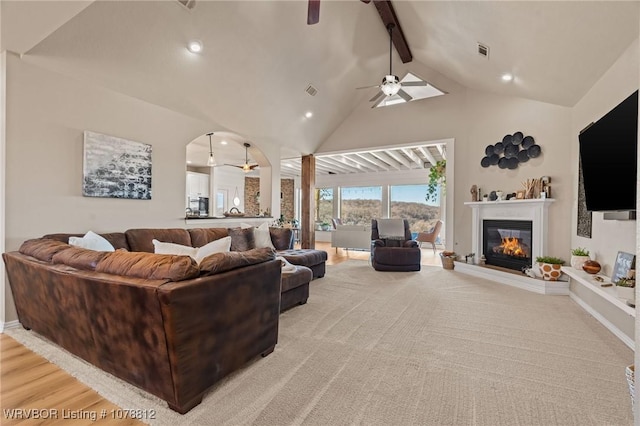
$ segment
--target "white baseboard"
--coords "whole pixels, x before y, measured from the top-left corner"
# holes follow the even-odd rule
[[[17,320],[12,320],[14,321],[4,322],[0,322],[0,333],[3,333],[5,330],[17,328],[20,326],[20,322]]]
[[[570,292],[569,296],[573,300],[591,315],[616,336],[631,349],[635,351],[635,344],[632,338],[631,338],[624,333],[612,323],[581,299],[574,293]]]

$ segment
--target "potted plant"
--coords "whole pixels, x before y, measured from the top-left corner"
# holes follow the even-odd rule
[[[323,231],[329,231],[330,227],[330,224],[327,222],[322,222],[320,226]]]
[[[584,248],[578,247],[571,250],[571,257],[570,261],[571,267],[577,270],[582,270],[582,267],[586,261],[590,260],[589,251]]]
[[[618,297],[635,302],[635,280],[627,278],[621,278],[615,282],[616,287],[617,291]]]
[[[440,184],[443,192],[444,191],[446,180],[445,181],[446,165],[446,160],[441,160],[436,162],[429,170],[428,180],[426,195],[425,200],[434,202],[437,201],[438,187]]]
[[[538,263],[540,272],[544,280],[553,281],[557,281],[562,274],[561,270],[561,266],[566,262],[561,259],[556,257],[546,256],[540,256],[535,258],[537,263]]]

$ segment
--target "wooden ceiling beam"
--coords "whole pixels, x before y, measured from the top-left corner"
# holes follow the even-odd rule
[[[386,31],[389,24],[393,24],[396,26],[393,30],[393,43],[403,63],[407,63],[412,61],[412,54],[411,52],[392,4],[390,0],[374,0],[373,2],[380,16]]]

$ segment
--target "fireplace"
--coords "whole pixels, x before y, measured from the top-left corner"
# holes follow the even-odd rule
[[[525,267],[532,267],[532,248],[533,243],[532,234],[532,221],[524,220],[482,220],[482,235],[483,253],[485,256],[487,265],[492,265],[520,271]]]

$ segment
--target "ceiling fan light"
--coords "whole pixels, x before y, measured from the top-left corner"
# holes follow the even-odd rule
[[[397,94],[401,88],[401,85],[397,76],[393,75],[387,75],[383,80],[381,87],[383,93],[388,96],[392,96]]]
[[[249,164],[245,163],[242,167],[242,170],[246,173],[251,171],[251,168]]]

